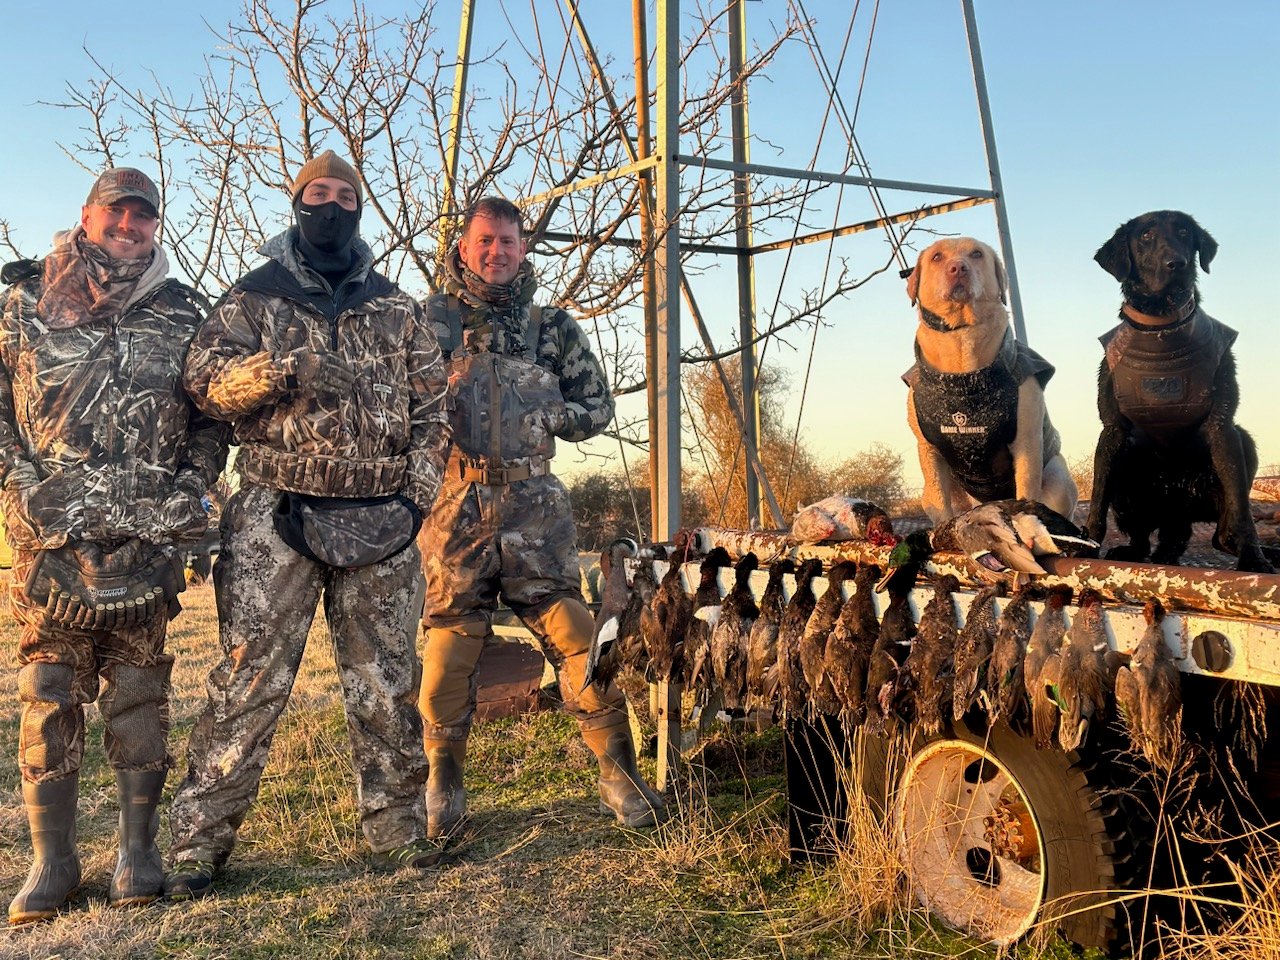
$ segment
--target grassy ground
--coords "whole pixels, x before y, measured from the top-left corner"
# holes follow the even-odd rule
[[[566,717],[554,712],[483,724],[475,732],[468,776],[474,829],[451,863],[427,874],[380,874],[367,869],[356,819],[343,713],[325,630],[317,625],[259,796],[216,895],[194,904],[112,911],[104,903],[116,842],[114,782],[100,747],[100,724],[91,710],[79,819],[86,891],[74,908],[51,924],[0,933],[0,957],[415,958],[422,960],[597,958],[993,957],[995,953],[930,924],[903,888],[882,830],[868,819],[855,825],[856,851],[815,867],[787,863],[779,733],[720,735],[698,755],[672,821],[656,833],[621,832],[596,811],[594,762]],[[218,649],[211,588],[203,585],[185,593],[186,613],[172,626],[170,649],[177,656],[173,700],[175,723],[170,746],[181,765],[189,729],[203,701],[203,680]],[[16,763],[17,732],[16,673],[10,661],[0,672],[0,891],[9,898],[25,876],[29,852]],[[1073,956],[1061,943],[1018,948],[1022,958]],[[13,623],[7,618],[0,641],[14,650]],[[173,773],[165,795],[166,806],[179,774]]]

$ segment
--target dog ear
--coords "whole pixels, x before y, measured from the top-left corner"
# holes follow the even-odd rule
[[[1210,234],[1192,220],[1196,245],[1199,255],[1200,267],[1205,273],[1209,273],[1209,264],[1217,254],[1218,244]]]
[[[907,278],[907,282],[906,289],[912,306],[916,305],[918,298],[918,293],[921,270],[920,263],[922,259],[918,258],[916,265]]]
[[[1008,280],[1007,273],[1001,258],[993,252],[994,272],[999,292],[1000,302],[1004,305],[1008,306]]]
[[[1125,224],[1118,228],[1111,238],[1095,253],[1094,258],[1097,263],[1117,280],[1124,281],[1129,277],[1132,267],[1129,246],[1129,226]]]

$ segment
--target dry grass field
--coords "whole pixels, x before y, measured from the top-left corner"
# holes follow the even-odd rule
[[[391,958],[430,960],[547,960],[551,958],[858,958],[995,957],[995,953],[930,923],[903,883],[882,829],[863,805],[852,805],[849,850],[818,866],[787,862],[780,738],[776,729],[759,733],[717,732],[693,758],[672,820],[656,833],[622,832],[596,811],[593,761],[565,716],[551,711],[477,727],[468,775],[474,829],[447,865],[426,874],[383,874],[367,869],[355,815],[344,721],[325,630],[317,625],[257,801],[244,826],[239,845],[213,896],[194,904],[112,911],[104,902],[116,843],[114,780],[101,750],[101,727],[91,707],[79,820],[86,887],[75,906],[51,924],[0,933],[0,958]],[[7,902],[26,872],[29,850],[16,766],[17,718],[13,624],[6,615],[2,638],[8,654],[0,676],[0,891]],[[176,656],[171,750],[181,765],[188,732],[203,699],[203,680],[217,649],[211,586],[198,586],[184,594],[185,612],[172,626],[170,649]],[[1274,876],[1242,878],[1241,890],[1253,885],[1261,937],[1245,953],[1226,944],[1196,944],[1189,956],[1276,957],[1279,896]],[[1043,935],[1015,952],[1021,958],[1076,956],[1066,946]],[[166,793],[166,805],[180,772],[173,772]]]

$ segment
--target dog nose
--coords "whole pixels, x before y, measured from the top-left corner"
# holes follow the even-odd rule
[[[1165,263],[1166,268],[1172,271],[1178,271],[1183,269],[1187,266],[1188,262],[1187,258],[1180,256],[1170,256]]]
[[[948,264],[947,273],[952,276],[964,275],[967,274],[969,269],[967,263],[963,260],[953,260]]]

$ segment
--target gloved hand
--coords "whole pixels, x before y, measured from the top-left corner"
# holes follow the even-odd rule
[[[340,396],[350,391],[356,382],[355,373],[343,359],[331,351],[300,347],[286,354],[283,359],[285,371],[295,378],[299,389],[319,395]]]
[[[157,505],[155,527],[159,538],[165,542],[196,540],[202,536],[208,528],[208,514],[204,507],[200,497],[179,488]]]
[[[562,402],[557,406],[550,406],[544,411],[543,419],[546,430],[551,436],[558,436],[566,429],[568,422],[568,414],[567,405]]]
[[[80,475],[60,470],[30,486],[22,486],[17,477],[12,475],[6,479],[10,502],[19,514],[10,523],[25,524],[36,538],[44,540],[59,531],[64,531],[69,539],[80,535],[83,509],[83,484]]]

